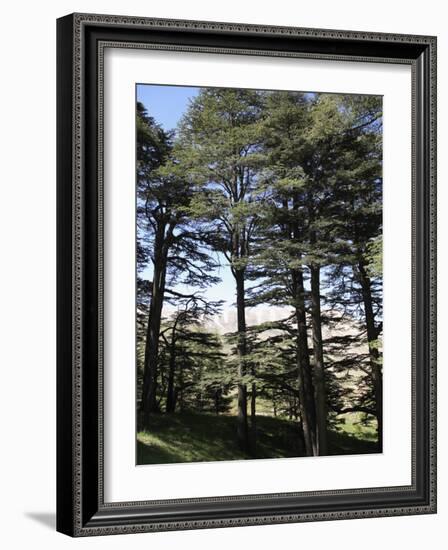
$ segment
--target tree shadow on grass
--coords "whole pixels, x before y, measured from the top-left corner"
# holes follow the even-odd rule
[[[156,463],[170,463],[227,460],[246,458],[245,454],[238,449],[236,438],[236,426],[233,418],[225,417],[216,417],[212,415],[187,414],[183,415],[165,415],[152,418],[151,430],[138,434],[137,451],[137,463],[141,464]]]
[[[184,412],[183,413],[152,415],[150,430],[138,432],[137,451],[137,464],[160,464],[233,460],[285,458],[301,457],[305,456],[302,436],[297,422],[277,417],[257,416],[257,442],[255,451],[250,455],[239,448],[236,437],[236,418],[232,416],[203,413]],[[351,433],[333,430],[329,432],[329,455],[339,455],[377,453],[376,442]]]
[[[151,425],[149,431],[140,431],[138,435],[137,450],[137,464],[146,464],[211,461],[226,460],[241,460],[255,458],[274,458],[304,456],[297,425],[289,421],[265,417],[257,417],[257,445],[255,454],[250,455],[239,448],[236,436],[236,418],[231,416],[189,413],[166,415],[154,415],[151,420]]]
[[[165,464],[183,462],[183,458],[177,453],[161,447],[157,445],[146,444],[138,440],[137,443],[137,464]]]
[[[329,455],[339,455],[362,454],[370,454],[379,452],[377,448],[377,442],[357,437],[354,435],[338,431],[329,431]]]

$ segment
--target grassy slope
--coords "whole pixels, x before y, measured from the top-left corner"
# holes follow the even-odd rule
[[[191,413],[168,415],[153,415],[151,432],[139,432],[137,439],[137,464],[209,461],[255,458],[278,458],[304,456],[300,436],[296,423],[283,419],[265,416],[257,417],[257,451],[255,457],[249,456],[238,448],[236,437],[236,418],[231,416]],[[360,432],[356,424],[346,420],[337,431],[330,432],[329,438],[330,448],[329,454],[353,454],[375,452],[375,446],[372,440],[372,434],[367,428]]]

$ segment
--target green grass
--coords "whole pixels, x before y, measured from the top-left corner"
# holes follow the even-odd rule
[[[304,456],[303,448],[297,423],[277,417],[261,416],[257,417],[257,445],[255,454],[250,455],[239,449],[236,438],[236,417],[230,416],[188,412],[180,414],[160,415],[152,415],[150,431],[140,431],[137,435],[137,464],[153,464],[261,458],[280,458]],[[329,454],[354,454],[375,452],[374,431],[369,427],[357,428],[357,419],[348,418],[329,434]]]
[[[329,433],[329,454],[333,455],[375,453],[376,451],[376,443],[377,439],[376,426],[374,420],[366,421],[364,413],[349,413],[338,416],[338,422],[333,429]]]

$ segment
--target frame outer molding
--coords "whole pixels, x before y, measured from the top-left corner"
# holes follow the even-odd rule
[[[57,32],[58,54],[57,105],[58,125],[57,206],[58,252],[57,277],[58,297],[57,316],[58,336],[57,407],[58,411],[57,476],[57,531],[73,536],[86,536],[186,529],[198,529],[252,525],[435,513],[436,509],[436,65],[436,37],[425,36],[271,26],[89,14],[72,14],[58,20]],[[425,504],[415,505],[305,513],[255,514],[249,517],[231,517],[199,520],[134,522],[132,510],[138,503],[123,503],[124,513],[116,519],[112,507],[102,502],[102,495],[98,495],[97,512],[89,519],[83,500],[84,452],[83,437],[83,343],[84,289],[85,201],[83,185],[85,166],[85,153],[83,120],[85,107],[83,94],[85,77],[83,32],[88,25],[147,30],[229,33],[244,36],[286,37],[295,39],[370,42],[383,43],[391,47],[402,44],[419,46],[424,50],[413,68],[420,62],[424,67],[417,84],[423,91],[426,109],[417,116],[419,150],[424,158],[418,178],[425,183],[422,238],[427,246],[423,272],[426,295],[425,356],[427,363],[427,396],[426,409],[428,426],[427,443],[427,496]],[[363,56],[347,55],[348,60],[373,61]],[[396,62],[398,60],[377,56],[377,62]],[[313,54],[317,58],[342,58],[334,55]],[[102,474],[101,463],[98,474]]]

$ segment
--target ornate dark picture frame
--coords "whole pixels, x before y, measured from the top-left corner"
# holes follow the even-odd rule
[[[57,423],[57,530],[72,536],[81,536],[293,522],[434,513],[436,509],[436,192],[436,37],[325,30],[83,14],[72,14],[57,21],[57,119],[58,156],[57,175],[58,286]],[[103,340],[102,327],[103,191],[102,168],[103,140],[102,90],[104,48],[111,46],[127,48],[151,47],[161,49],[354,61],[409,64],[412,69],[413,186],[412,331],[412,436],[412,485],[405,486],[327,491],[150,501],[110,503],[104,501],[103,480]]]

